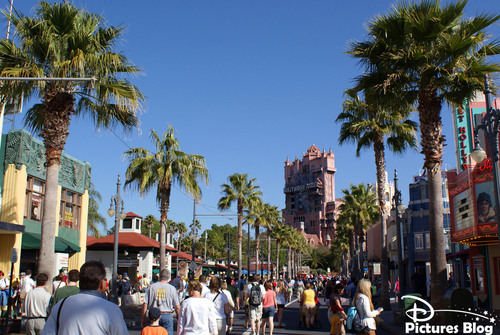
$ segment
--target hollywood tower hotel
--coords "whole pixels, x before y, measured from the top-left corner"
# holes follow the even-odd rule
[[[284,192],[286,196],[286,207],[283,211],[283,216],[285,223],[301,231],[309,244],[314,245],[330,245],[334,237],[335,227],[335,211],[336,207],[335,194],[335,186],[334,173],[336,172],[334,155],[331,150],[328,152],[322,151],[313,144],[303,156],[302,161],[297,158],[292,162],[287,159],[285,163],[285,183]]]

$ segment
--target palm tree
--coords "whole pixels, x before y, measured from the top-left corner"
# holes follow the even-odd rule
[[[377,197],[374,192],[371,191],[371,188],[362,183],[355,185],[350,185],[350,190],[344,189],[342,191],[344,198],[344,203],[339,206],[339,210],[345,215],[350,217],[349,219],[353,224],[355,235],[357,239],[359,251],[358,275],[357,278],[361,278],[364,272],[364,251],[363,245],[365,241],[365,231],[375,222],[380,219],[380,210],[377,204]]]
[[[465,100],[472,98],[477,90],[483,90],[483,78],[486,74],[500,71],[500,65],[487,61],[487,56],[500,54],[500,46],[497,40],[487,44],[488,35],[484,31],[500,19],[499,15],[481,14],[469,19],[464,19],[464,11],[467,1],[463,0],[449,3],[442,8],[439,1],[424,0],[418,3],[404,2],[393,8],[392,12],[378,16],[368,24],[368,41],[356,42],[351,45],[349,52],[368,68],[367,75],[359,77],[359,84],[364,87],[371,87],[373,82],[380,83],[380,73],[384,74],[384,83],[378,86],[380,91],[397,89],[401,92],[405,92],[406,103],[417,104],[421,133],[421,145],[424,156],[424,168],[427,174],[429,193],[431,280],[431,302],[435,308],[444,306],[444,293],[447,289],[446,261],[443,226],[442,183],[441,173],[443,149],[445,140],[442,134],[441,110],[443,102],[461,106]],[[405,103],[401,98],[400,103]]]
[[[255,177],[249,180],[247,174],[242,174],[236,173],[228,177],[228,183],[220,185],[223,188],[221,192],[223,196],[219,199],[218,206],[219,210],[228,210],[235,201],[237,205],[238,223],[238,277],[242,276],[242,247],[243,231],[242,226],[243,210],[255,202],[259,201],[262,194],[259,186],[254,185]]]
[[[97,128],[106,128],[121,125],[130,130],[139,123],[136,114],[142,103],[144,95],[124,77],[139,72],[122,53],[113,51],[123,31],[121,27],[104,27],[104,20],[101,16],[86,12],[67,2],[50,4],[46,2],[40,2],[34,16],[29,18],[18,12],[2,12],[7,19],[15,28],[14,40],[0,39],[0,75],[9,77],[64,78],[69,81],[23,81],[3,82],[0,95],[8,97],[21,96],[28,98],[38,96],[42,100],[27,111],[25,118],[25,126],[43,138],[46,152],[46,181],[41,234],[41,241],[38,265],[38,273],[54,274],[54,243],[57,220],[56,211],[58,204],[58,178],[61,156],[68,136],[71,117],[75,115],[91,119]],[[70,78],[96,78],[92,82],[74,80]]]
[[[93,236],[98,238],[101,237],[98,227],[100,225],[105,229],[107,228],[106,221],[105,217],[99,213],[99,202],[102,201],[102,197],[100,193],[96,190],[93,183],[90,183],[89,192],[89,201],[88,218],[87,229],[89,233]]]
[[[263,214],[264,210],[264,204],[259,197],[259,200],[252,203],[248,208],[244,210],[244,223],[248,223],[255,228],[255,240],[256,274],[259,270],[260,260],[260,228],[262,224],[264,218]]]
[[[170,125],[168,129],[161,138],[154,129],[150,131],[150,138],[155,148],[156,152],[152,152],[144,148],[132,148],[125,152],[125,155],[129,161],[129,165],[126,172],[126,178],[125,187],[134,188],[142,195],[156,188],[156,200],[160,207],[160,270],[165,269],[166,265],[165,242],[167,215],[169,209],[172,184],[177,184],[182,188],[197,201],[200,199],[202,193],[198,181],[204,181],[208,182],[209,175],[206,166],[205,159],[199,155],[190,155],[180,151],[179,143],[174,134],[174,130]]]
[[[281,219],[280,219],[276,221],[272,227],[271,231],[271,235],[276,241],[276,266],[277,278],[279,278],[280,268],[280,249],[282,241],[286,238],[286,227]]]
[[[268,272],[272,268],[271,263],[271,237],[273,228],[282,218],[277,206],[273,206],[267,203],[265,203],[263,207],[263,211],[262,215],[263,219],[260,225],[266,228],[267,255]]]
[[[373,147],[376,169],[378,202],[380,211],[382,233],[381,272],[382,287],[381,294],[381,302],[384,309],[390,310],[388,276],[389,269],[388,264],[386,231],[387,233],[387,214],[385,210],[385,189],[386,185],[385,160],[385,140],[389,149],[396,153],[403,153],[407,147],[416,148],[416,138],[415,134],[417,127],[416,123],[409,119],[411,109],[406,105],[402,105],[402,108],[392,109],[387,103],[385,96],[377,93],[368,87],[364,91],[364,100],[352,88],[344,93],[347,97],[343,104],[343,112],[337,117],[336,122],[342,122],[339,138],[339,144],[357,142],[356,156],[360,156],[361,149]]]
[[[350,265],[346,265],[347,275],[351,270],[358,269],[358,265],[352,265],[355,260],[355,249],[354,242],[355,244],[354,234],[354,230],[355,222],[349,210],[340,213],[336,223],[335,237],[334,243],[339,243],[341,244],[346,243],[348,248]],[[356,277],[359,279],[359,273],[357,271],[353,271]]]

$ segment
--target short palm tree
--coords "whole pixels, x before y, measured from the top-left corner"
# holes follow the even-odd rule
[[[339,210],[345,215],[350,217],[349,219],[353,224],[355,234],[358,244],[359,259],[357,272],[357,278],[362,278],[364,271],[364,250],[363,245],[365,241],[365,231],[373,224],[380,219],[380,210],[377,204],[378,200],[376,194],[370,190],[371,188],[362,183],[355,185],[350,185],[350,190],[344,189],[342,190],[344,202],[339,206]]]
[[[353,272],[359,280],[359,274],[357,271],[353,271],[354,269],[358,269],[358,266],[353,264],[355,260],[355,241],[354,234],[355,219],[350,211],[347,210],[340,213],[337,220],[336,224],[335,235],[335,239],[334,243],[339,244],[347,243],[348,255],[349,255],[348,259],[350,263],[346,267],[346,274]]]
[[[382,305],[386,310],[390,309],[388,278],[389,270],[388,264],[386,235],[387,229],[387,214],[385,210],[385,190],[386,186],[385,159],[385,142],[390,150],[396,153],[403,153],[407,147],[416,148],[416,134],[417,124],[409,118],[411,111],[408,105],[402,105],[402,107],[390,106],[387,100],[392,100],[393,96],[389,99],[369,88],[363,90],[364,99],[352,89],[345,91],[346,99],[343,104],[343,111],[338,115],[336,122],[342,122],[339,138],[339,144],[353,142],[357,143],[356,156],[359,156],[362,148],[373,147],[376,169],[378,203],[381,213],[382,242],[381,246],[382,250],[381,277],[382,282],[381,299]]]
[[[221,210],[228,210],[235,201],[236,201],[238,218],[237,222],[238,226],[238,277],[241,277],[242,273],[242,249],[243,231],[242,227],[243,211],[245,208],[249,208],[250,205],[260,200],[261,192],[259,186],[253,184],[257,180],[254,178],[248,179],[248,175],[236,173],[228,177],[228,184],[221,184],[222,190],[222,196],[219,200],[218,207]]]
[[[259,200],[252,203],[248,208],[244,210],[244,215],[243,219],[245,223],[249,223],[255,230],[255,254],[256,262],[255,260],[256,268],[256,274],[259,270],[260,262],[260,228],[263,222],[264,217],[263,214],[264,208],[264,204],[260,198]]]
[[[272,229],[282,218],[277,206],[273,206],[267,203],[265,203],[263,207],[262,220],[261,226],[266,228],[267,255],[268,271],[271,271],[272,266],[271,265],[271,244]]]
[[[155,149],[155,153],[143,148],[132,148],[125,152],[125,155],[129,161],[129,165],[126,172],[126,178],[125,187],[136,189],[142,195],[154,189],[156,190],[156,200],[160,207],[160,269],[165,269],[166,265],[165,244],[167,215],[169,209],[171,192],[173,184],[177,184],[197,201],[201,198],[202,192],[198,182],[205,181],[208,183],[209,176],[204,157],[197,155],[192,155],[181,152],[178,140],[174,137],[174,130],[170,125],[168,129],[161,137],[153,130],[150,131],[150,139]]]
[[[404,92],[409,105],[417,104],[421,133],[420,143],[424,157],[424,168],[427,175],[429,190],[429,196],[431,278],[431,301],[434,307],[441,307],[445,306],[444,295],[447,289],[446,258],[443,228],[442,182],[441,174],[444,139],[440,114],[443,102],[460,106],[477,92],[483,90],[483,78],[486,74],[500,71],[500,65],[488,61],[487,56],[500,54],[500,44],[497,40],[487,43],[488,35],[485,30],[500,19],[500,15],[487,14],[483,13],[471,18],[464,18],[465,0],[451,2],[442,7],[440,1],[424,0],[420,2],[404,2],[394,7],[390,13],[376,17],[368,25],[368,41],[352,43],[349,52],[362,62],[368,70],[367,75],[360,77],[359,82],[364,87],[371,87],[374,74],[385,73],[385,80],[379,87],[381,92],[387,89]],[[380,83],[379,77],[374,81]]]
[[[128,130],[138,124],[136,113],[142,104],[143,94],[125,77],[140,72],[121,52],[116,52],[115,48],[123,32],[121,27],[104,27],[105,20],[100,16],[78,8],[68,2],[40,2],[32,18],[17,12],[12,13],[2,12],[15,29],[13,40],[4,39],[0,40],[0,75],[6,77],[49,78],[62,78],[66,80],[19,81],[3,83],[0,95],[7,97],[39,98],[41,102],[36,104],[27,111],[24,122],[28,128],[43,137],[46,153],[46,191],[44,199],[40,249],[38,263],[38,273],[54,274],[54,244],[57,220],[56,214],[58,205],[58,178],[61,157],[69,132],[69,127],[72,116],[88,117],[98,129],[122,125]],[[94,81],[77,80],[94,77]]]

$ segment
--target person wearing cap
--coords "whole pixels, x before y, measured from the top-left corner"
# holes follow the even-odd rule
[[[333,305],[331,308],[331,312],[333,313],[330,318],[330,319],[331,326],[330,335],[341,335],[345,333],[343,330],[343,322],[346,318],[346,315],[342,307],[340,307],[337,305]]]
[[[154,307],[159,308],[161,312],[161,317],[158,324],[167,329],[169,334],[173,334],[173,313],[175,312],[177,316],[179,316],[180,304],[179,296],[175,287],[169,284],[170,278],[170,271],[166,269],[160,270],[160,281],[151,285],[144,296],[144,301],[142,311],[142,318],[141,325],[145,326],[147,322],[146,317],[146,311]]]
[[[161,317],[161,313],[160,309],[154,307],[149,310],[148,314],[148,318],[151,322],[150,326],[148,326],[142,329],[141,334],[142,335],[168,335],[168,333],[166,329],[159,325],[159,322]]]
[[[57,303],[53,308],[43,330],[43,335],[71,335],[75,334],[86,335],[122,335],[129,334],[123,316],[121,309],[115,304],[107,300],[105,294],[107,290],[106,270],[103,264],[97,261],[88,261],[81,266],[79,279],[80,285],[80,293],[65,298]]]

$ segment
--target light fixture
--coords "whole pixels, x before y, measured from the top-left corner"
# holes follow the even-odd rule
[[[113,200],[111,200],[110,207],[107,211],[107,214],[111,217],[113,217],[115,214],[115,210],[113,208]]]
[[[122,200],[122,208],[120,213],[119,214],[119,218],[120,220],[124,220],[126,217],[126,213],[124,211],[124,205]]]
[[[482,147],[480,146],[479,142],[476,142],[475,147],[471,153],[470,155],[473,160],[478,163],[481,163],[486,157],[486,153]]]

